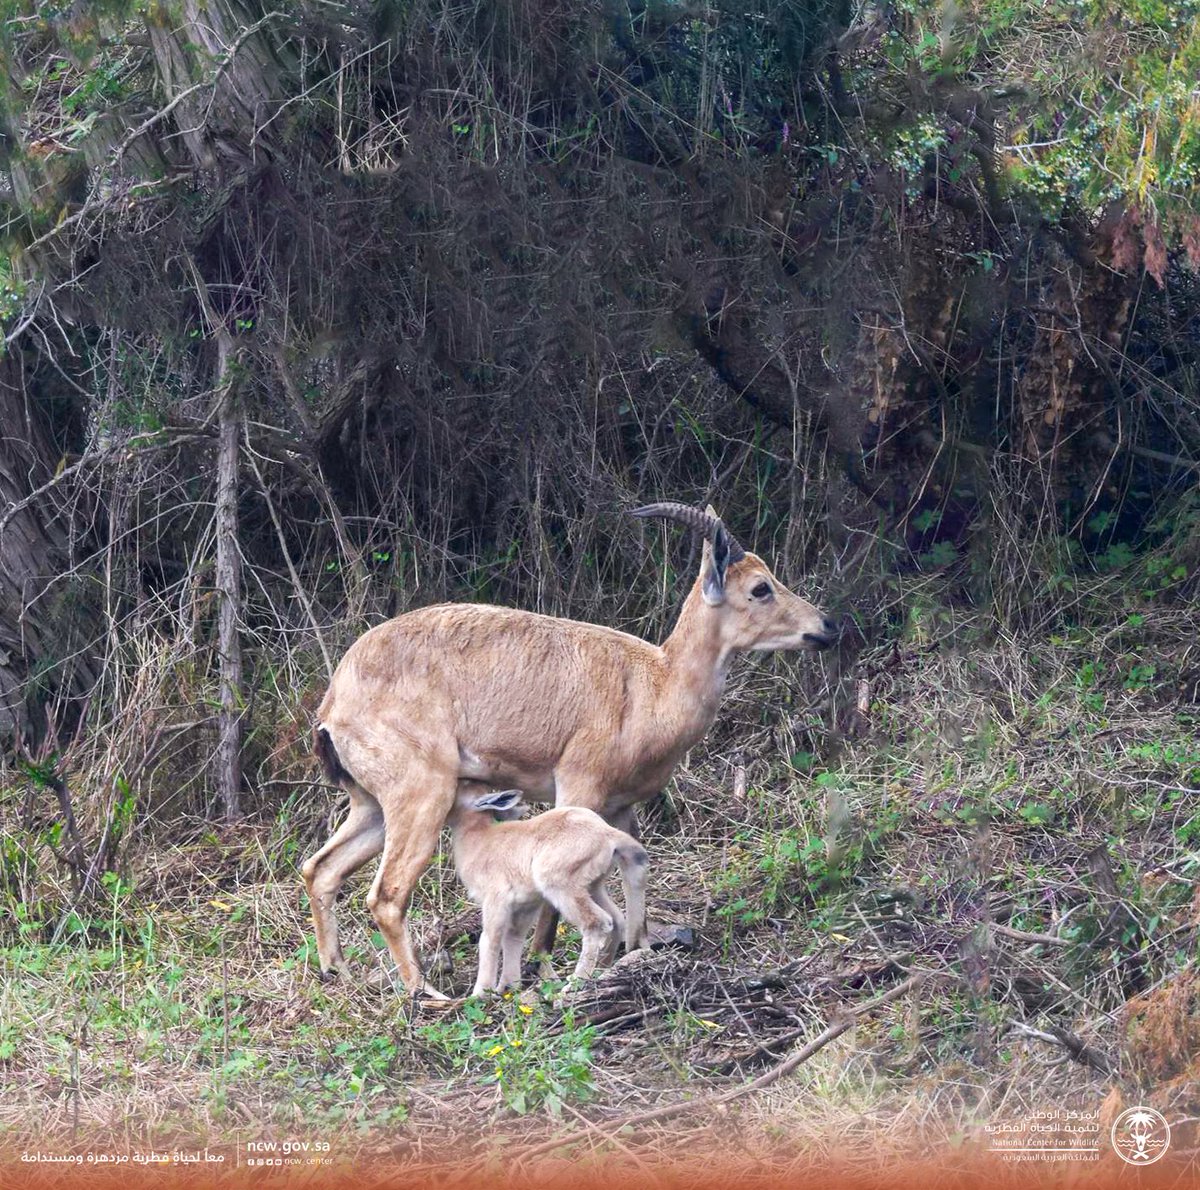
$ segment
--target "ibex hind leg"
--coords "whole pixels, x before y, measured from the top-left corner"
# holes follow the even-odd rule
[[[598,962],[604,945],[613,929],[614,923],[613,916],[586,891],[578,891],[571,889],[545,889],[545,895],[566,919],[579,930],[582,938],[581,954],[570,982],[572,985],[590,976]]]
[[[603,790],[595,785],[586,772],[566,762],[555,772],[556,796],[555,807],[580,806],[601,812],[606,799]],[[540,979],[553,979],[555,974],[550,961],[557,935],[560,918],[557,908],[548,901],[539,914],[530,945],[530,958],[540,956],[537,971]]]
[[[345,820],[321,848],[302,865],[302,873],[309,897],[317,945],[319,965],[323,977],[335,973],[349,978],[349,969],[340,946],[335,904],[339,890],[347,877],[383,850],[385,835],[382,809],[374,797],[352,783],[348,786],[350,808]]]
[[[605,966],[611,965],[618,955],[622,937],[625,932],[625,917],[609,895],[604,881],[600,881],[592,889],[592,895],[597,904],[612,918],[613,925],[600,956],[600,963]]]
[[[648,858],[645,848],[631,838],[629,843],[618,849],[616,855],[621,868],[626,905],[625,936],[627,953],[650,946],[646,920],[645,892]]]
[[[408,923],[408,916],[412,894],[438,844],[439,834],[454,801],[456,782],[454,776],[413,764],[405,767],[403,780],[379,790],[377,795],[388,824],[382,860],[366,901],[387,944],[402,981],[410,993],[436,999],[447,999],[427,984],[412,944]]]

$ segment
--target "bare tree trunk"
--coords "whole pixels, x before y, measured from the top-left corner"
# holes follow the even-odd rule
[[[240,817],[242,709],[242,655],[238,628],[241,608],[241,561],[238,533],[239,430],[236,393],[237,366],[231,337],[225,330],[217,331],[219,400],[216,511],[216,585],[218,601],[218,639],[220,690],[219,735],[216,760],[218,784],[225,820],[232,821]]]
[[[184,0],[174,21],[147,20],[146,26],[161,86],[168,99],[177,106],[175,119],[187,158],[204,170],[221,164],[244,167],[258,151],[271,149],[275,132],[267,124],[278,97],[278,77],[284,61],[294,53],[280,27],[285,24],[287,4],[268,5],[261,0]]]
[[[0,359],[0,505],[0,740],[37,739],[46,728],[45,714],[38,704],[67,701],[86,693],[94,680],[93,653],[74,638],[72,626],[56,613],[46,590],[67,552],[66,527],[51,494],[39,496],[53,476],[56,453],[27,398],[19,345],[13,344]],[[27,701],[27,680],[37,672],[42,689]],[[59,715],[57,726],[67,726]]]

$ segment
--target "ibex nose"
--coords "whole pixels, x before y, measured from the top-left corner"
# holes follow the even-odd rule
[[[841,633],[841,627],[838,622],[823,614],[820,618],[820,632],[805,633],[803,639],[810,648],[822,650],[832,647],[839,640]]]

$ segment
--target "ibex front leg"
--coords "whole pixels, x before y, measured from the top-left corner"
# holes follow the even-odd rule
[[[529,930],[538,914],[537,909],[529,911],[517,911],[509,923],[502,946],[503,963],[500,981],[501,990],[521,985],[521,955]]]
[[[482,914],[482,925],[478,948],[478,967],[477,978],[471,994],[477,997],[497,987],[502,944],[510,924],[509,916],[502,904],[485,903]]]

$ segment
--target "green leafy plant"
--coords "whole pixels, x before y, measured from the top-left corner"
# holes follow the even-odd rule
[[[532,1006],[516,1000],[509,993],[489,1006],[479,1000],[469,1000],[458,1019],[422,1027],[418,1032],[423,1039],[458,1066],[480,1078],[483,1083],[497,1085],[504,1105],[520,1115],[543,1111],[557,1119],[565,1103],[586,1101],[593,1096],[592,1051],[594,1028],[577,1024],[569,1008],[557,1023],[548,1017],[545,1005]]]

